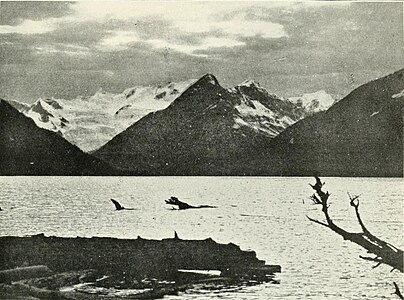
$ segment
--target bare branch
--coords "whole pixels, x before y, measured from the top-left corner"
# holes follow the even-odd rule
[[[382,262],[382,259],[379,257],[374,257],[376,258],[371,257],[367,257],[359,255],[361,256],[358,256],[362,259],[375,262]]]
[[[402,295],[398,286],[395,281],[394,283],[393,281],[394,288],[395,286],[395,290],[394,294],[396,294],[400,299],[404,299],[403,295]]]
[[[322,204],[321,200],[314,194],[309,198],[313,201],[314,204]]]
[[[320,221],[313,219],[307,216],[306,216],[309,220],[316,223],[324,226],[329,228],[329,225]]]

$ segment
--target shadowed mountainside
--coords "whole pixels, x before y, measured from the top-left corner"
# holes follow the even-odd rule
[[[100,160],[85,153],[75,146],[68,142],[56,133],[37,127],[32,119],[25,116],[4,100],[0,100],[0,175],[114,175],[119,173],[116,170]]]

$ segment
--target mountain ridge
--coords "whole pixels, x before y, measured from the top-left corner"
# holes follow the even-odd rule
[[[91,97],[80,97],[69,100],[49,98],[40,98],[30,106],[13,101],[8,101],[21,112],[33,119],[38,126],[58,133],[70,142],[86,152],[92,152],[97,149],[144,116],[155,111],[165,109],[177,98],[194,84],[203,85],[206,93],[220,86],[216,77],[211,74],[206,74],[197,80],[193,79],[177,83],[172,82],[154,87],[147,87],[137,86],[125,89],[122,93],[117,94],[106,92],[100,89]],[[236,126],[246,126],[266,134],[270,137],[274,137],[286,127],[292,124],[301,118],[312,113],[307,109],[294,104],[289,101],[270,92],[252,80],[248,80],[234,87],[226,89],[229,93],[240,94],[236,97],[249,98],[240,102]],[[266,98],[272,98],[284,103],[283,107],[270,107],[268,100],[263,107],[259,101]],[[242,92],[255,90],[259,99],[252,98]],[[276,121],[278,113],[280,120]]]
[[[223,88],[212,74],[207,74],[191,84],[164,109],[149,113],[114,137],[106,144],[89,155],[67,141],[60,134],[37,127],[34,120],[19,112],[14,106],[24,109],[25,105],[0,100],[0,173],[6,175],[224,175],[281,176],[310,176],[317,173],[323,176],[360,176],[403,177],[403,124],[404,68],[396,72],[358,87],[327,110],[305,115],[307,111],[288,100],[277,96],[260,87],[256,82],[248,81],[229,89]],[[36,116],[52,119],[63,106],[63,102],[39,99],[36,112],[46,111]],[[107,93],[100,91],[100,96],[106,101],[111,98]],[[127,90],[125,95],[130,98],[136,91]],[[111,113],[118,113],[111,109]]]

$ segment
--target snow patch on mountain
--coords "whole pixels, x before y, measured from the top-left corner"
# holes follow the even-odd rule
[[[315,113],[320,111],[324,111],[333,105],[335,101],[332,96],[327,93],[323,90],[321,90],[313,93],[304,94],[299,97],[292,97],[288,100],[300,107],[304,108],[307,112],[309,114]]]
[[[100,89],[93,96],[87,97],[79,97],[70,100],[49,98],[47,99],[40,99],[30,106],[22,105],[17,109],[32,119],[33,119],[37,126],[51,131],[58,132],[70,142],[76,145],[84,151],[90,151],[99,148],[113,137],[127,128],[135,122],[149,113],[167,108],[172,102],[176,98],[184,92],[196,80],[189,80],[184,82],[172,83],[156,87],[150,86],[140,86],[129,88],[118,94],[107,92]]]
[[[331,96],[323,91],[315,92],[317,93],[303,95],[302,97],[296,97],[291,100],[280,97],[264,88],[258,83],[252,80],[247,80],[233,88],[227,90],[239,100],[239,104],[235,105],[234,124],[233,128],[238,129],[243,127],[248,127],[256,131],[267,135],[272,138],[276,136],[286,128],[305,117],[316,112],[327,109],[334,101]]]
[[[244,101],[239,105],[236,105],[235,108],[238,113],[235,117],[234,120],[236,124],[249,127],[257,131],[261,131],[271,137],[274,137],[278,134],[285,128],[296,122],[287,116],[280,116],[279,112],[275,112],[271,110],[259,102],[260,101],[252,100],[250,102]],[[237,126],[233,128],[238,128]]]
[[[39,99],[32,105],[26,110],[22,111],[25,115],[31,118],[36,124],[39,127],[52,131],[63,133],[66,129],[68,121],[59,113],[56,110],[62,109],[61,105],[54,99],[49,99],[45,100],[43,99]]]
[[[243,88],[248,88],[251,90],[253,90],[259,92],[268,96],[275,99],[286,100],[282,97],[280,97],[274,93],[263,87],[257,82],[253,80],[247,80],[232,88],[228,89],[231,93],[235,93],[239,92],[243,90]]]
[[[393,99],[397,98],[404,97],[404,90],[396,94],[392,95],[392,97]]]
[[[251,87],[259,88],[261,87],[259,83],[253,80],[247,80],[238,85],[240,88],[240,86]]]

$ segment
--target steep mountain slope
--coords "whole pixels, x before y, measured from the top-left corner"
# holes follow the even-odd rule
[[[28,110],[30,107],[30,105],[29,104],[23,103],[16,101],[10,100],[8,100],[6,101],[10,104],[16,109],[21,112],[24,111]]]
[[[208,74],[201,78],[172,103],[167,109],[149,114],[110,141],[94,153],[98,157],[104,159],[117,166],[134,170],[139,174],[160,174],[185,175],[227,173],[229,164],[249,146],[249,142],[259,135],[253,129],[244,126],[234,129],[234,106],[237,102],[237,97],[225,89],[221,87],[214,76]]]
[[[151,112],[164,109],[190,85],[196,80],[189,80],[184,82],[174,83],[170,83],[164,86],[159,86],[155,87],[149,86],[139,86],[127,89],[121,93],[116,94],[105,92],[100,90],[91,97],[81,97],[69,100],[59,99],[39,99],[30,106],[24,105],[14,101],[9,101],[12,105],[27,116],[34,120],[37,126],[51,131],[58,132],[66,139],[80,148],[84,151],[94,150],[107,142],[114,136],[119,133],[144,116]]]
[[[39,128],[35,125],[34,121],[20,113],[11,105],[4,100],[0,100],[0,175],[88,175],[117,174],[117,172],[107,164],[94,157],[84,153],[75,146],[71,144],[54,132]]]
[[[258,146],[266,150],[259,156],[255,156],[254,162],[250,161],[249,174],[294,175],[310,175],[318,173],[324,176],[403,176],[403,112],[404,68],[392,74],[360,86],[325,112],[306,118],[291,126],[271,141]]]

